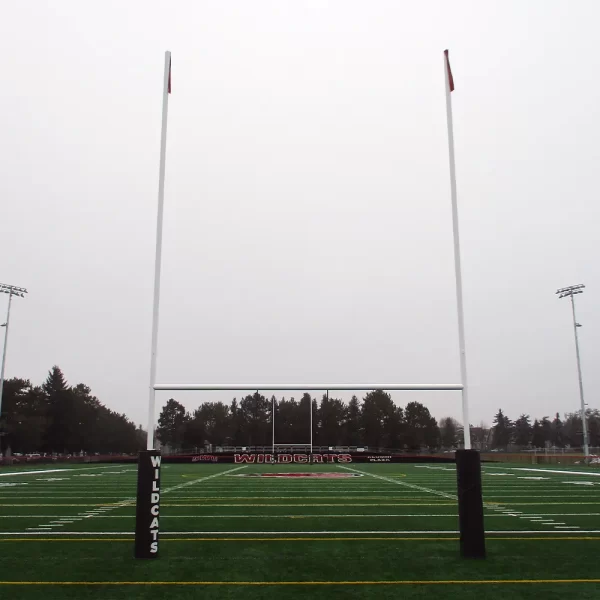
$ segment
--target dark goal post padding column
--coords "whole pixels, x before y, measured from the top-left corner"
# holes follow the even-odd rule
[[[159,451],[147,451],[139,452],[136,512],[135,539],[135,558],[143,559],[158,558],[159,515],[160,493],[160,475],[161,455]]]
[[[461,557],[466,558],[486,558],[481,473],[480,453],[475,450],[457,450],[456,457],[460,539]]]

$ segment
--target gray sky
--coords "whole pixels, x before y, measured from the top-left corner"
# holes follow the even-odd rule
[[[585,390],[591,407],[599,407],[599,289],[598,249],[600,136],[600,55],[597,49],[598,2],[545,0],[485,2],[330,1],[16,2],[4,1],[0,28],[4,91],[1,96],[0,281],[27,287],[31,295],[14,301],[6,374],[41,382],[53,363],[62,367],[70,384],[85,382],[107,406],[146,424],[163,59],[166,48],[173,52],[173,92],[170,101],[158,381],[167,382],[324,381],[458,382],[459,376],[442,50],[449,47],[456,88],[453,97],[472,423],[489,422],[500,406],[514,419],[523,411],[537,417],[579,408],[570,305],[553,294],[558,287],[585,282],[587,292],[577,298]],[[435,416],[460,416],[460,393],[396,393],[396,402],[424,401]],[[215,395],[187,393],[175,396],[190,409]]]

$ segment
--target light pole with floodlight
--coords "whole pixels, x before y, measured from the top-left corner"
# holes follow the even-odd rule
[[[4,342],[2,360],[0,371],[0,417],[2,412],[2,400],[4,380],[5,366],[7,346],[11,304],[13,296],[24,297],[28,293],[27,289],[7,284],[0,284],[0,293],[4,293],[9,294],[9,297],[6,322],[1,325],[0,326],[5,328],[4,337]]]
[[[582,326],[577,322],[575,310],[574,295],[583,293],[584,284],[580,284],[560,289],[555,293],[559,295],[559,298],[570,297],[571,301],[576,354],[579,386],[581,409],[582,429],[583,433],[584,455],[586,462],[589,455],[589,441],[585,407],[582,377],[578,339],[578,328]]]

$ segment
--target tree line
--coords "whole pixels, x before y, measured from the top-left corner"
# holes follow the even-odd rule
[[[306,393],[299,398],[268,398],[258,392],[230,402],[205,402],[191,413],[172,397],[161,410],[156,433],[162,444],[174,450],[205,448],[209,446],[269,446],[272,442],[272,411],[275,407],[275,442],[282,444],[306,444],[310,441],[309,419],[311,403],[313,444],[317,446],[366,446],[371,448],[418,449],[452,449],[462,445],[463,431],[461,424],[451,417],[441,418],[438,424],[425,405],[412,401],[404,407],[396,406],[387,392],[376,390],[368,393],[361,399],[355,396],[347,403],[326,394],[317,399]],[[105,407],[85,384],[69,385],[60,367],[54,366],[41,386],[34,385],[28,380],[15,378],[4,381],[2,409],[0,416],[0,452],[9,448],[14,452],[79,453],[133,453],[145,448],[146,432],[125,416]],[[583,446],[581,414],[576,412],[533,420],[523,413],[514,422],[498,409],[491,428],[470,426],[473,447],[483,450],[513,450],[551,447],[566,448]],[[600,448],[600,410],[589,408],[586,412],[590,446]]]
[[[161,411],[156,432],[161,443],[172,450],[187,450],[223,446],[268,446],[272,444],[272,415],[274,409],[275,421],[275,443],[280,444],[307,444],[310,437],[310,402],[312,406],[313,419],[312,424],[313,444],[317,446],[349,446],[414,450],[423,449],[452,449],[460,447],[463,441],[463,426],[455,419],[449,416],[436,421],[425,406],[417,402],[410,402],[404,407],[396,406],[387,392],[376,390],[368,393],[360,401],[356,395],[347,404],[326,394],[318,399],[305,392],[300,399],[267,397],[257,392],[239,399],[235,398],[228,404],[221,402],[205,402],[190,414],[181,403],[171,397]],[[580,412],[566,413],[563,421],[557,413],[552,421],[547,417],[533,420],[525,413],[513,422],[500,409],[495,416],[493,428],[482,425],[470,428],[473,447],[484,451],[493,449],[511,451],[551,447],[565,448],[582,446],[583,441]],[[586,415],[591,447],[600,447],[600,410],[588,409]]]
[[[69,386],[59,366],[53,366],[42,386],[33,386],[29,380],[17,378],[5,380],[3,388],[2,411],[0,415],[0,450],[10,448],[12,452],[26,453],[33,452],[72,454],[83,452],[88,453],[134,453],[145,447],[146,433],[126,417],[105,407],[91,392],[90,388],[83,384]]]
[[[552,420],[547,416],[532,421],[528,414],[522,414],[514,422],[503,413],[500,408],[494,418],[494,425],[491,432],[491,440],[490,444],[492,448],[502,450],[514,447],[520,449],[554,447],[560,448],[579,447],[583,446],[583,426],[580,412],[566,413],[562,421],[558,412]],[[600,447],[600,411],[596,409],[586,409],[586,421],[588,428],[590,447]]]
[[[368,392],[361,401],[354,395],[347,405],[342,400],[324,395],[318,400],[305,392],[300,399],[267,397],[257,392],[226,404],[222,402],[205,402],[190,414],[180,402],[172,398],[164,406],[158,419],[157,436],[161,443],[174,450],[205,448],[211,446],[269,446],[272,442],[273,406],[275,421],[275,441],[279,444],[308,444],[310,439],[310,404],[313,412],[312,426],[313,444],[319,446],[366,446],[374,448],[404,448],[408,449],[437,448],[442,444],[443,432],[426,407],[418,402],[410,402],[403,408],[394,404],[390,395],[380,390]],[[452,446],[456,440],[445,440]]]

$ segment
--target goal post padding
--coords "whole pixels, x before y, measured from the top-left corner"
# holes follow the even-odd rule
[[[139,453],[136,507],[135,550],[135,558],[142,559],[158,558],[159,513],[160,509],[160,472],[162,459],[160,451],[152,450],[146,450]]]

